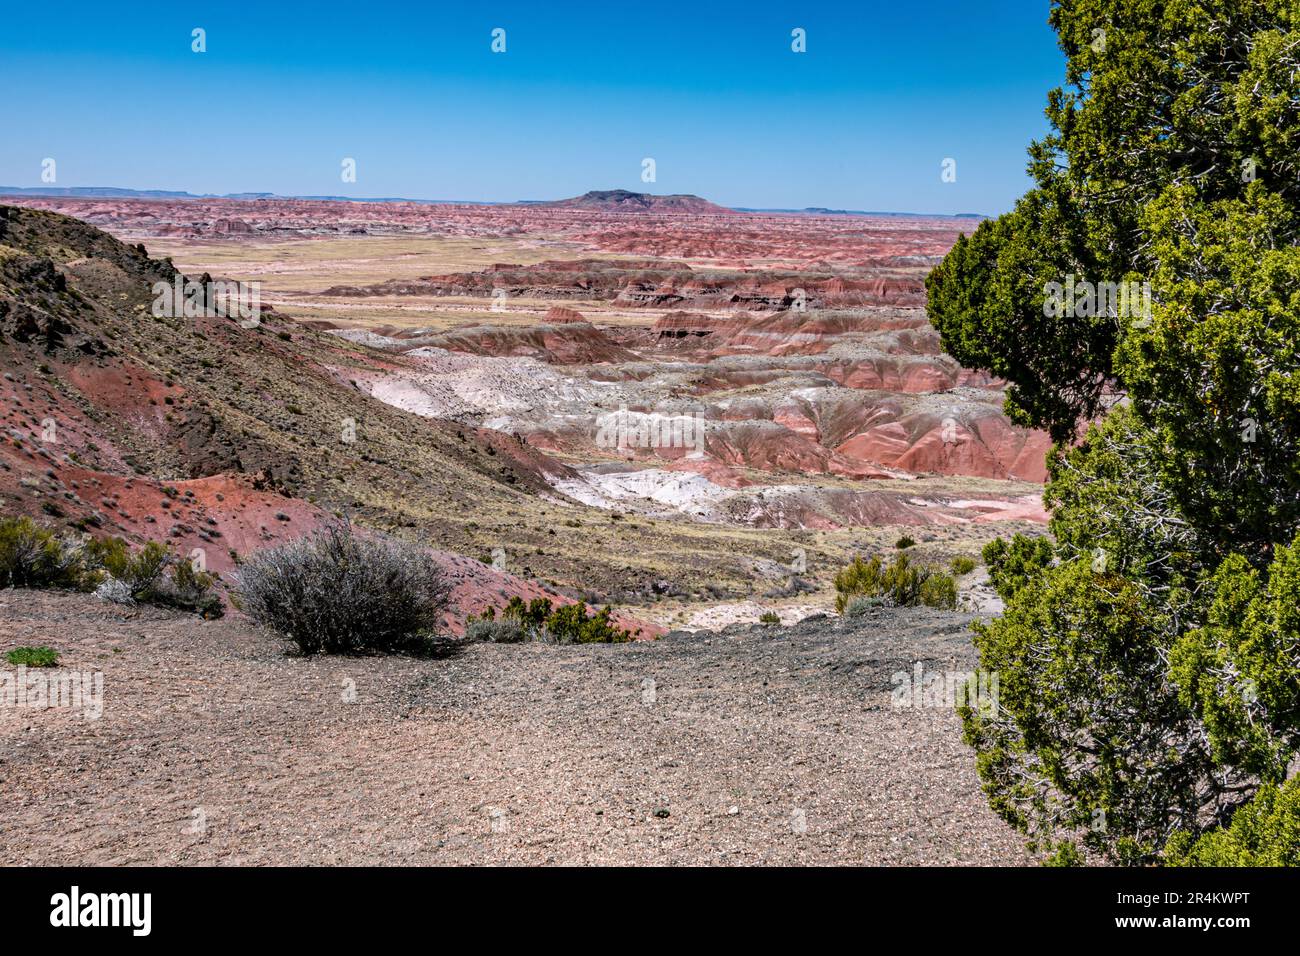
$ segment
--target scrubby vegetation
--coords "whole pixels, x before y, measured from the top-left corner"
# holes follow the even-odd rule
[[[0,587],[81,589],[84,585],[86,570],[81,558],[80,550],[69,540],[60,538],[53,532],[41,527],[27,517],[0,518]]]
[[[852,619],[865,615],[868,611],[886,606],[882,597],[865,597],[859,596],[850,598],[844,605],[841,613],[844,617]]]
[[[197,612],[211,618],[222,614],[221,599],[214,593],[215,577],[195,568],[191,561],[177,556],[157,542],[149,542],[133,552],[124,540],[112,537],[83,539],[72,535],[61,536],[25,517],[0,519],[0,587],[54,588],[95,592],[99,597],[119,603],[142,603]]]
[[[950,569],[955,576],[962,576],[969,573],[975,569],[977,563],[972,557],[961,555],[953,558],[950,563]]]
[[[12,666],[19,666],[44,668],[57,666],[60,655],[55,649],[44,646],[36,647],[20,647],[6,652],[6,660]]]
[[[424,549],[392,538],[357,535],[348,523],[330,525],[311,535],[249,557],[241,569],[239,593],[243,609],[253,620],[291,640],[302,654],[416,651],[425,650],[448,604],[451,588],[441,569]]]
[[[498,615],[496,609],[490,607],[479,617],[471,617],[466,634],[467,638],[508,643],[527,641],[561,644],[590,643],[623,643],[633,640],[634,634],[613,624],[611,608],[607,606],[588,615],[585,601],[556,607],[548,598],[536,598],[526,602],[514,595]]]
[[[899,550],[904,550],[915,546],[916,542],[912,537],[905,535],[897,539],[895,543],[895,548]]]
[[[897,554],[889,565],[884,565],[878,556],[864,562],[859,556],[835,577],[834,584],[837,593],[836,610],[843,615],[855,598],[876,598],[895,606],[903,607],[923,605],[931,607],[953,609],[956,605],[956,586],[952,577],[937,568],[912,562],[905,554]],[[864,608],[858,608],[855,613],[860,614]]]
[[[505,619],[498,620],[493,617],[470,619],[465,632],[465,640],[469,642],[508,643],[520,643],[530,639],[529,633],[517,620]],[[488,610],[494,614],[493,609]]]
[[[776,612],[770,611],[766,611],[760,615],[759,622],[763,624],[779,624],[780,620],[779,616]]]
[[[1300,8],[1284,0],[1216,0],[1174,5],[1147,0],[1060,0],[1050,14],[1067,59],[1067,87],[1048,96],[1052,131],[1029,149],[1035,187],[1009,214],[985,222],[956,245],[927,281],[929,313],[946,350],[966,366],[986,369],[1010,381],[1007,408],[1017,422],[1047,429],[1060,443],[1048,464],[1052,541],[1018,538],[985,551],[992,582],[1007,605],[1001,618],[976,629],[982,669],[1001,674],[1000,707],[993,713],[962,712],[990,805],[1059,861],[1104,860],[1126,864],[1296,862],[1300,737],[1300,271]],[[1101,284],[1145,292],[1107,301]]]
[[[206,617],[220,617],[222,612],[221,600],[212,592],[216,577],[196,568],[191,560],[178,558],[157,542],[148,542],[133,554],[121,538],[93,539],[87,543],[87,553],[92,564],[102,568],[107,575],[96,587],[96,593],[105,598],[123,603],[142,603],[197,612]]]

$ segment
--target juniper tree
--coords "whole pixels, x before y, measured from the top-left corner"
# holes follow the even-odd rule
[[[1067,60],[1065,85],[1047,95],[1051,132],[1028,150],[1034,187],[1011,211],[961,239],[927,281],[930,317],[949,353],[1008,379],[1007,409],[1016,421],[1049,430],[1055,440],[1046,492],[1055,544],[997,543],[985,555],[1007,610],[976,633],[983,668],[1001,672],[1000,708],[996,714],[962,713],[991,805],[1060,861],[1096,855],[1120,862],[1300,862],[1295,773],[1300,740],[1300,169],[1300,11],[1285,0],[1058,0],[1049,16]],[[1052,308],[1047,288],[1064,283],[1148,283],[1151,310]]]

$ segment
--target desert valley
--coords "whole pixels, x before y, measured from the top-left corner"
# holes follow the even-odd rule
[[[879,553],[907,534],[927,560],[970,555],[996,535],[1042,527],[1046,435],[1012,425],[1001,412],[1002,384],[945,356],[924,314],[924,275],[976,219],[801,213],[742,213],[697,199],[611,191],[554,203],[475,205],[290,200],[23,198],[23,206],[73,215],[195,278],[258,283],[263,316],[256,328],[202,319],[195,327],[149,328],[149,283],[83,255],[66,263],[70,278],[122,327],[106,345],[97,329],[77,328],[86,343],[47,360],[56,373],[5,376],[5,497],[35,514],[46,508],[131,538],[159,528],[184,550],[203,547],[214,570],[230,571],[231,555],[303,533],[331,512],[419,537],[445,554],[467,589],[461,616],[494,595],[544,590],[617,606],[655,631],[750,621],[771,610],[787,622],[830,607],[830,578],[853,555]],[[61,444],[43,449],[31,431],[50,418],[61,426]],[[987,601],[977,572],[965,588],[976,607]],[[163,511],[165,485],[183,491],[179,505]]]

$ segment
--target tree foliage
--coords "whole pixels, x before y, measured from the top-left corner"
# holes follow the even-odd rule
[[[1284,0],[1058,0],[1050,16],[1067,60],[1066,84],[1047,96],[1051,132],[1029,150],[1034,188],[1008,213],[961,239],[928,280],[930,318],[954,357],[1008,379],[1008,412],[1019,422],[1047,429],[1056,440],[1046,492],[1053,540],[997,542],[984,553],[992,581],[1006,602],[1005,614],[977,630],[983,668],[1001,672],[1000,709],[962,715],[991,804],[1038,847],[1064,861],[1101,857],[1121,862],[1294,862],[1299,809],[1294,772],[1300,747],[1300,135],[1300,11]],[[1151,308],[1049,308],[1049,285],[1071,283],[1148,284]],[[1270,850],[1270,833],[1290,849]]]

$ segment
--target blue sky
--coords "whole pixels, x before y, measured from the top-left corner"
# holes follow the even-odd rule
[[[1025,146],[1045,131],[1045,93],[1063,79],[1063,59],[1047,24],[1048,0],[809,3],[546,2],[406,3],[87,3],[71,0],[57,4],[9,4],[0,27],[0,70],[9,80],[0,108],[0,185],[39,186],[43,158],[56,159],[58,186],[105,185],[221,193],[242,191],[503,201],[558,198],[604,188],[693,193],[732,206],[1000,213],[1027,189]],[[191,52],[191,30],[206,29],[207,53]],[[791,52],[791,29],[806,30],[807,53]],[[357,182],[340,181],[343,158],[356,159]],[[491,52],[491,31],[506,29],[506,53]],[[656,160],[656,183],[640,180],[645,157]],[[945,158],[956,159],[956,182],[940,181]]]

